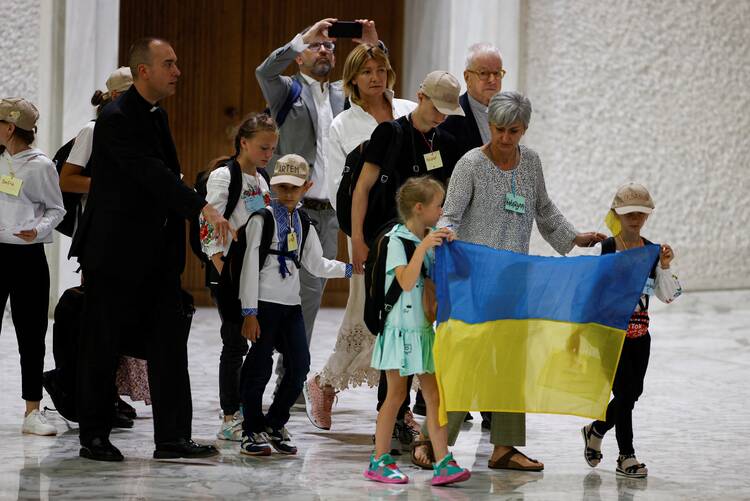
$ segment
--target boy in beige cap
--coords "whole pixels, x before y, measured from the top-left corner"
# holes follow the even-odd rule
[[[32,147],[39,113],[33,104],[21,98],[0,98],[0,199],[0,262],[5,264],[0,282],[0,326],[7,301],[11,301],[13,308],[13,322],[18,340],[21,366],[21,397],[27,402],[22,428],[23,433],[39,435],[56,435],[56,430],[39,411],[42,394],[42,379],[44,360],[50,283],[48,266],[43,246],[53,241],[52,231],[65,214],[56,170],[50,159],[38,149]]]
[[[291,442],[285,426],[290,416],[289,411],[301,392],[310,364],[310,357],[302,314],[300,294],[300,268],[304,267],[310,274],[323,278],[351,278],[352,265],[325,258],[318,236],[307,215],[298,207],[304,195],[313,184],[308,180],[310,169],[304,158],[295,154],[287,154],[277,161],[270,184],[275,196],[270,205],[252,214],[243,231],[247,242],[240,277],[240,297],[243,318],[242,335],[253,343],[242,367],[241,386],[244,420],[241,453],[247,455],[266,456],[271,454],[271,446],[280,454],[296,454],[297,449]],[[271,406],[265,416],[262,410],[262,397],[270,377],[273,363],[272,356],[274,349],[283,356],[284,374]],[[264,229],[268,231],[267,225],[274,225],[269,247],[263,240]]]
[[[605,433],[615,426],[619,453],[617,461],[617,475],[643,479],[648,473],[647,467],[636,459],[633,442],[632,410],[643,390],[643,384],[650,354],[649,316],[648,311],[650,295],[654,295],[665,303],[670,303],[682,294],[682,289],[675,273],[669,267],[675,255],[669,245],[662,243],[659,260],[655,264],[628,326],[612,390],[613,398],[607,409],[605,421],[596,421],[582,428],[582,433],[585,445],[584,457],[589,466],[596,467],[602,459],[601,443]],[[643,184],[629,183],[618,188],[605,221],[614,235],[598,244],[601,254],[625,251],[653,243],[641,236],[642,228],[655,207],[652,197]]]

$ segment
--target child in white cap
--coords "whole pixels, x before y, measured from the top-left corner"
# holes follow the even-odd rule
[[[275,196],[270,205],[256,212],[248,221],[245,229],[246,245],[239,286],[243,318],[242,335],[253,343],[243,364],[241,379],[244,436],[241,445],[241,454],[266,456],[271,454],[271,446],[280,454],[297,454],[297,448],[292,444],[285,426],[290,416],[289,412],[301,392],[310,364],[310,359],[301,307],[299,269],[303,267],[311,274],[323,278],[351,278],[352,265],[325,258],[317,233],[304,212],[297,207],[313,183],[308,180],[309,166],[302,156],[289,154],[277,160],[270,183]],[[270,377],[273,363],[272,356],[274,349],[283,356],[284,375],[267,414],[262,411],[262,397]],[[268,248],[261,248],[265,224],[274,224]]]
[[[23,433],[42,435],[56,435],[56,430],[39,411],[42,394],[42,378],[45,350],[50,282],[48,265],[42,245],[53,242],[52,231],[65,214],[56,170],[51,160],[41,151],[30,146],[34,140],[38,111],[33,104],[21,98],[0,98],[0,260],[4,265],[0,282],[0,326],[6,303],[10,299],[13,321],[18,341],[21,365],[22,397],[26,402],[26,411],[22,429]]]
[[[652,271],[629,323],[613,385],[613,397],[607,409],[605,421],[596,421],[582,428],[585,461],[594,468],[602,460],[601,443],[605,433],[615,427],[619,451],[616,470],[618,475],[636,478],[645,478],[648,472],[646,465],[637,461],[633,444],[632,410],[642,391],[650,353],[649,315],[648,310],[650,296],[654,295],[665,303],[670,303],[682,294],[682,289],[675,272],[669,267],[675,254],[669,245],[661,244],[660,256]],[[606,220],[613,236],[599,243],[601,254],[619,252],[651,244],[649,240],[641,236],[641,231],[655,206],[650,194],[644,186],[636,183],[629,183],[618,188]]]

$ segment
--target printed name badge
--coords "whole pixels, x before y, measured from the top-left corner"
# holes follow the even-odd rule
[[[520,195],[514,195],[511,193],[506,193],[506,197],[505,208],[506,210],[520,214],[525,214],[525,198]]]
[[[12,196],[18,197],[20,193],[23,182],[23,180],[10,175],[7,175],[0,177],[0,192],[5,193]]]
[[[424,154],[424,157],[427,170],[429,171],[443,167],[443,163],[439,149],[430,153]]]
[[[655,281],[654,279],[649,277],[647,280],[643,290],[642,294],[649,295],[653,295],[654,293]]]
[[[296,234],[293,230],[288,234],[287,239],[287,250],[291,252],[297,250],[298,247]]]
[[[251,214],[259,210],[264,208],[266,205],[263,195],[259,194],[260,195],[252,195],[245,198],[244,201],[245,207],[247,212]]]

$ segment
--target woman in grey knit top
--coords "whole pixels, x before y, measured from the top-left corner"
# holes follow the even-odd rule
[[[452,227],[460,240],[521,253],[528,253],[532,227],[535,220],[542,236],[559,254],[566,254],[576,245],[586,247],[604,239],[605,235],[593,232],[579,234],[561,213],[547,194],[541,162],[536,152],[518,143],[528,128],[531,115],[531,104],[528,98],[516,92],[500,92],[491,99],[488,111],[491,136],[489,143],[469,151],[457,163],[449,183],[442,217],[438,225]],[[517,413],[491,413],[491,442],[495,447],[489,462],[489,468],[541,471],[545,465],[526,456],[513,446],[525,446],[525,415]],[[452,446],[457,437],[465,412],[449,413],[449,439]]]

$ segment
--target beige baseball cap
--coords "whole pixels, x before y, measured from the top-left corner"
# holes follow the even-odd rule
[[[302,186],[307,180],[309,173],[309,166],[305,159],[299,155],[295,154],[287,154],[278,159],[274,167],[274,171],[270,181],[271,185],[287,183],[296,186]]]
[[[654,203],[648,190],[641,184],[631,182],[620,187],[617,191],[610,208],[620,215],[636,212],[640,212],[650,214],[655,207]]]
[[[465,116],[464,112],[459,103],[459,99],[461,88],[460,83],[453,75],[446,71],[438,70],[428,74],[420,86],[420,91],[430,98],[437,110],[446,115],[452,115]]]
[[[5,122],[12,123],[21,129],[32,131],[34,128],[39,117],[39,113],[36,107],[30,102],[22,98],[14,97],[0,99],[0,120]]]
[[[121,67],[111,73],[106,82],[107,91],[110,93],[114,91],[119,92],[124,92],[133,84],[133,80],[130,68],[128,67]]]

